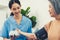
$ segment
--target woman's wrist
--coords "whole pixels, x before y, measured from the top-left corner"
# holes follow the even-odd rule
[[[19,30],[18,31],[19,34],[23,34],[23,32]]]
[[[21,32],[17,27],[16,31],[20,34],[21,34]]]
[[[23,34],[23,32],[21,31],[19,31],[19,34]]]

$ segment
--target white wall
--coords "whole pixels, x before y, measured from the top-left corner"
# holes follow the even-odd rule
[[[48,1],[46,0],[20,0],[22,5],[22,8],[25,9],[29,6],[32,8],[30,10],[32,11],[28,14],[31,16],[33,16],[33,15],[37,17],[37,23],[36,28],[40,28],[52,19],[49,14],[48,9]],[[9,15],[9,10],[7,7],[6,9],[2,9],[2,11],[0,8],[0,20],[1,18],[0,23],[0,28],[2,23],[3,24],[4,19],[5,21],[5,16],[7,12]],[[2,0],[0,1],[1,5],[7,6],[8,7],[8,4],[9,0]],[[4,15],[4,16],[3,17],[3,15]]]
[[[45,25],[45,24],[51,20],[52,20],[52,19],[49,14],[48,10],[49,6],[48,0],[21,0],[22,8],[26,9],[26,7],[30,6],[32,8],[30,9],[31,11],[29,15],[32,16],[33,16],[33,15],[37,17],[37,24],[35,28],[40,28]]]
[[[6,14],[5,10],[2,10],[1,8],[0,13],[0,30],[2,26],[5,19],[5,12]]]

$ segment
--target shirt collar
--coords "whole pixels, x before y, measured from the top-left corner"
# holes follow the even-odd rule
[[[13,16],[10,16],[9,18],[11,22],[18,25],[16,21]],[[22,15],[22,19],[19,25],[21,25],[23,21],[23,17]]]

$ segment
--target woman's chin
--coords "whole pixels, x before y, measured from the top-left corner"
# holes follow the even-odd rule
[[[20,13],[15,13],[16,16],[20,15],[18,14]]]
[[[51,15],[51,17],[54,17],[54,15]]]

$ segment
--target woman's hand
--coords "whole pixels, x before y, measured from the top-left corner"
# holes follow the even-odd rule
[[[14,30],[16,31],[20,34],[22,34],[22,31],[18,29]]]
[[[9,36],[14,36],[14,31],[10,31],[9,34]]]
[[[35,39],[33,40],[37,39],[36,35],[34,33],[30,33],[22,32],[21,30],[17,29],[16,29],[18,33],[23,35],[27,37],[29,39]]]
[[[12,35],[13,37],[16,36],[16,37],[19,36],[19,32],[18,34],[17,30],[13,30],[15,31],[10,31],[9,34],[10,38]]]
[[[28,35],[28,40],[37,40],[37,38],[35,34],[32,33]]]

